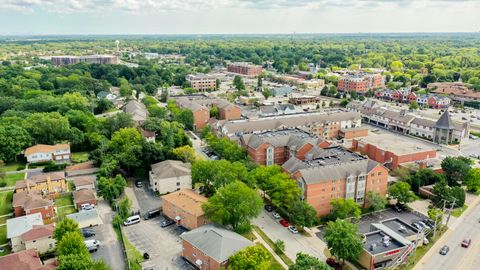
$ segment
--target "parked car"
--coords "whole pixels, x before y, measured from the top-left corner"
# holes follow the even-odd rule
[[[439,254],[440,253],[442,255],[446,255],[449,251],[449,247],[446,245],[444,245],[440,250]]]
[[[327,258],[326,262],[327,264],[328,265],[336,270],[340,270],[342,269],[341,264],[334,259],[332,258]]]
[[[274,210],[274,206],[272,205],[265,205],[264,207],[267,212],[272,212]]]
[[[138,188],[142,188],[143,187],[143,183],[140,181],[136,181],[135,186]]]
[[[411,225],[415,228],[419,230],[423,229],[421,228],[423,227],[419,224],[415,222],[412,222]]]
[[[161,222],[161,227],[167,227],[171,225],[175,224],[175,221],[174,221],[170,219],[166,219]]]
[[[286,227],[290,227],[288,226],[290,225],[288,221],[284,219],[282,219],[278,222],[283,226]]]
[[[160,216],[161,210],[159,209],[154,209],[149,211],[144,214],[144,219],[146,220]]]
[[[425,237],[423,239],[423,245],[428,245],[429,244],[429,240]]]
[[[298,231],[296,227],[294,226],[288,226],[288,230],[293,233],[296,234],[298,233]]]
[[[127,218],[124,222],[124,226],[127,226],[135,224],[140,222],[140,216],[138,215],[133,215],[135,216],[131,216]]]
[[[471,243],[471,239],[465,239],[461,242],[461,246],[467,248],[469,247]]]
[[[81,230],[81,234],[82,232],[83,237],[87,238],[90,237],[95,236],[95,231],[93,229],[89,229],[85,228]]]
[[[281,217],[279,213],[275,212],[272,213],[274,214],[272,214],[275,219],[280,219]]]
[[[84,242],[89,252],[96,252],[98,249],[100,245],[100,242],[97,240],[93,239],[91,240],[85,240]]]
[[[416,222],[424,228],[427,229],[431,229],[430,226],[429,226],[423,222],[421,221]]]
[[[84,211],[91,210],[95,208],[95,205],[87,203],[86,204],[82,204],[81,206],[81,210]]]
[[[435,226],[435,222],[432,220],[428,219],[424,219],[423,222],[432,228]]]

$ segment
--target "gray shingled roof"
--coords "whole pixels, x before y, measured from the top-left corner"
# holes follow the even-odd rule
[[[264,143],[267,143],[277,147],[287,146],[291,148],[300,147],[308,143],[316,145],[322,141],[312,135],[297,129],[293,129],[291,130],[282,130],[257,134],[246,134],[242,136],[243,142],[250,147],[256,149]]]
[[[184,163],[180,161],[174,160],[168,160],[153,164],[151,165],[152,171],[155,175],[157,177],[161,179],[167,178],[184,176],[186,175],[190,175],[191,171],[191,165],[188,163]]]
[[[436,128],[447,129],[455,129],[455,125],[453,123],[449,114],[448,110],[444,110],[446,111],[444,112],[436,123],[435,126]]]
[[[415,118],[412,122],[412,124],[415,124],[419,126],[432,127],[432,128],[435,127],[435,121],[429,120],[430,119],[419,118]]]
[[[148,116],[148,112],[144,104],[139,102],[135,100],[131,100],[126,104],[124,108],[124,112],[131,115],[133,120],[136,121],[144,121],[146,120]]]
[[[253,242],[236,233],[216,225],[209,224],[211,225],[205,225],[188,232],[183,233],[180,237],[210,257],[221,263],[227,260],[232,255],[239,251],[244,249],[249,246],[253,246]]]

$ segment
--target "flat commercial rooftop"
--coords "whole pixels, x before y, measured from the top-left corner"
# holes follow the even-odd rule
[[[405,245],[389,236],[380,230],[376,231],[375,231],[365,234],[366,241],[364,244],[364,249],[368,251],[370,253],[375,255],[404,247]],[[388,237],[388,245],[384,245],[384,237]]]
[[[404,237],[408,237],[417,234],[417,230],[405,222],[397,218],[392,218],[394,219],[390,219],[382,221],[381,222],[381,223],[399,234]]]
[[[359,154],[342,147],[338,146],[327,148],[319,150],[316,152],[314,152],[312,158],[308,158],[304,162],[312,166],[325,166],[335,164],[340,164],[349,163],[353,161],[366,160],[367,158]]]
[[[380,134],[370,133],[368,136],[357,139],[355,139],[359,142],[367,143],[375,146],[380,149],[391,152],[398,156],[429,151],[435,150],[435,148],[427,144],[417,140],[401,135],[394,134],[390,133],[384,133]]]

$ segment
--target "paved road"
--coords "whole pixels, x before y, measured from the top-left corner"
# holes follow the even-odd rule
[[[440,255],[437,249],[435,252],[430,258],[420,265],[417,265],[416,270],[428,270],[432,269],[439,270],[475,270],[479,269],[480,261],[479,250],[480,252],[480,226],[479,222],[480,218],[480,205],[477,205],[476,207],[466,214],[463,221],[454,229],[449,234],[444,236],[441,241],[440,247],[445,244],[450,247],[450,252],[444,256]],[[460,246],[461,241],[467,238],[472,238],[472,245],[467,249]],[[434,248],[438,249],[436,244]]]
[[[263,210],[260,216],[255,219],[253,223],[262,229],[266,233],[268,237],[274,241],[278,239],[284,241],[285,245],[285,253],[290,259],[295,260],[297,253],[302,252],[318,258],[324,262],[326,258],[323,252],[326,246],[321,240],[316,237],[310,237],[304,236],[300,234],[293,234],[284,227],[276,220],[272,217],[271,213],[269,213]]]

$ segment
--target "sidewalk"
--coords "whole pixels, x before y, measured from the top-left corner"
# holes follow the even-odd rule
[[[255,235],[256,239],[252,242],[256,243],[258,242],[262,244],[272,255],[279,264],[281,264],[284,269],[288,269],[288,267],[283,261],[275,252],[263,239],[255,230],[252,230],[252,233]]]

